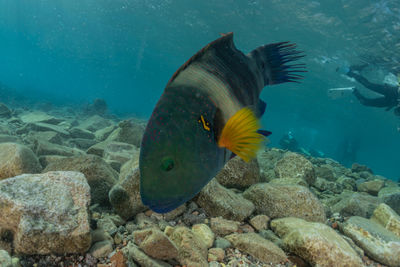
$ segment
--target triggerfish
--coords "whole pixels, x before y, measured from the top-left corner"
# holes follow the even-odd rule
[[[234,46],[232,33],[228,33],[204,47],[179,68],[169,81],[151,116],[142,139],[139,163],[140,175],[140,190],[142,203],[152,210],[161,213],[171,211],[192,198],[218,173],[228,160],[237,155],[246,162],[255,157],[265,138],[270,132],[260,129],[259,119],[265,111],[266,103],[258,98],[264,86],[289,82],[296,82],[302,78],[300,72],[305,72],[303,64],[292,64],[291,62],[304,56],[301,52],[296,50],[296,45],[288,42],[273,43],[259,47],[245,55]]]

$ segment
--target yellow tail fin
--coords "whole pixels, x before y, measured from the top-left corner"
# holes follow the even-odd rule
[[[257,131],[260,127],[260,123],[252,111],[248,108],[243,108],[230,118],[224,127],[218,142],[219,147],[224,147],[228,149],[234,153],[247,162],[256,156],[257,151],[262,147],[262,143],[265,139],[263,135],[259,134]]]

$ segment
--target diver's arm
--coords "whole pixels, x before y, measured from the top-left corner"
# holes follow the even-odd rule
[[[390,89],[390,88],[384,85],[372,83],[370,82],[364,77],[350,70],[347,74],[348,76],[353,78],[367,88],[375,92],[383,95],[387,95],[391,94]]]

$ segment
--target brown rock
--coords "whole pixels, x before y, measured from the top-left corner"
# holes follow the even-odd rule
[[[27,147],[23,145],[14,143],[0,143],[0,180],[6,178],[11,177],[25,173],[37,173],[41,171],[41,166],[38,160],[32,151]]]

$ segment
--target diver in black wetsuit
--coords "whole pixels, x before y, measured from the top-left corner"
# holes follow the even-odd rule
[[[353,90],[353,94],[356,96],[360,103],[366,106],[379,107],[386,107],[386,110],[389,110],[395,107],[394,112],[395,116],[400,116],[400,86],[395,86],[387,84],[377,84],[369,82],[365,77],[354,71],[359,71],[363,69],[366,65],[360,66],[351,66],[346,75],[353,78],[360,83],[365,87],[379,94],[383,95],[382,97],[374,98],[368,98],[362,95],[356,88]]]

